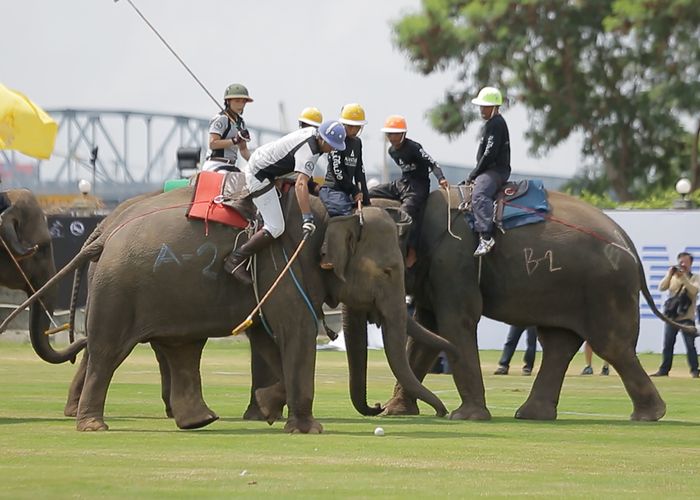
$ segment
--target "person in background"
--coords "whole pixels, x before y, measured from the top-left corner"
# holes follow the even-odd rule
[[[298,128],[303,129],[303,128],[312,127],[317,129],[323,121],[323,116],[320,110],[315,107],[306,107],[301,112],[298,118]],[[320,186],[312,176],[308,182],[308,189],[309,193],[317,196],[319,194]]]
[[[298,118],[298,128],[302,128],[311,127],[318,128],[323,121],[323,116],[321,112],[318,108],[314,107],[305,107],[301,112]]]
[[[678,317],[672,318],[675,322],[685,325],[694,325],[694,320],[698,291],[700,287],[700,278],[691,272],[691,268],[693,261],[693,256],[686,252],[680,252],[677,257],[677,264],[670,267],[666,275],[659,284],[659,291],[669,290],[671,296],[681,293],[686,293],[691,301],[687,310],[681,313]],[[661,367],[650,376],[657,377],[668,376],[672,366],[674,349],[677,335],[679,328],[669,324],[664,323],[664,337]],[[688,333],[682,332],[686,348],[686,353],[691,377],[699,378],[697,351],[695,345],[695,335]]]
[[[206,160],[202,166],[202,171],[233,172],[240,171],[236,166],[239,153],[247,161],[250,157],[250,152],[247,144],[250,140],[250,134],[245,125],[242,115],[247,103],[253,102],[246,87],[238,83],[234,83],[227,87],[224,94],[224,110],[211,119],[209,129],[209,142]]]
[[[592,361],[593,351],[589,343],[586,341],[584,344],[584,356],[586,365],[585,366],[580,375],[593,375]],[[609,376],[609,365],[605,360],[602,369],[600,375],[605,376]]]
[[[366,122],[364,110],[357,102],[343,106],[339,120],[346,129],[345,150],[341,151],[333,151],[328,154],[328,165],[324,184],[319,191],[319,197],[324,204],[330,217],[346,215],[350,215],[359,202],[368,206],[370,203],[362,155],[362,140],[358,137]]]
[[[373,197],[394,199],[401,202],[401,207],[413,220],[408,243],[408,249],[406,259],[406,267],[410,268],[414,265],[416,258],[415,248],[417,244],[423,210],[430,191],[430,171],[434,175],[443,189],[448,189],[449,184],[438,164],[423,148],[420,144],[406,137],[407,131],[407,124],[405,118],[399,115],[392,115],[387,118],[381,131],[385,133],[390,146],[388,152],[402,173],[400,178],[391,182],[377,185],[369,190],[369,196]]]
[[[526,338],[527,342],[526,350],[523,357],[524,365],[522,369],[522,375],[528,376],[532,374],[533,367],[536,355],[537,330],[535,326],[522,327],[520,326],[510,326],[510,327],[497,370],[493,373],[496,375],[507,375],[509,371],[509,365],[523,332],[527,332]]]
[[[511,172],[509,131],[506,122],[498,110],[504,101],[499,90],[493,87],[483,87],[471,102],[480,107],[481,118],[486,121],[483,126],[477,153],[477,165],[469,175],[466,183],[473,183],[471,199],[474,222],[474,229],[479,235],[479,244],[473,256],[482,256],[490,252],[494,245],[493,231],[494,199],[501,186],[507,182]]]

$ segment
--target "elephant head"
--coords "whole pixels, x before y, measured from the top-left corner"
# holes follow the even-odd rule
[[[366,406],[366,320],[381,327],[388,362],[394,375],[412,387],[408,390],[435,408],[439,416],[447,413],[443,403],[419,382],[411,370],[406,355],[406,331],[414,333],[417,339],[442,349],[454,352],[452,345],[424,329],[408,318],[404,298],[404,262],[398,241],[397,226],[392,217],[383,209],[372,207],[363,208],[364,225],[358,215],[334,218],[329,221],[326,231],[324,267],[333,269],[325,270],[326,288],[329,294],[325,301],[332,305],[342,302],[345,306],[344,317],[347,350],[349,362],[351,398],[358,412],[368,415],[377,414],[383,410],[378,404],[373,408]]]
[[[56,274],[50,236],[45,215],[34,195],[29,190],[22,189],[8,191],[7,196],[10,205],[0,216],[0,236],[2,243],[0,262],[0,284],[9,288],[22,290],[30,296]],[[33,348],[40,358],[51,363],[62,363],[72,359],[85,345],[85,340],[80,340],[62,351],[56,351],[49,342],[49,337],[44,333],[49,327],[49,318],[53,311],[56,293],[55,289],[45,294],[40,301],[33,302],[30,308],[30,337]]]

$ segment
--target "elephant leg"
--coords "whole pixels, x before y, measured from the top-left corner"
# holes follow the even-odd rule
[[[583,343],[583,339],[573,331],[565,329],[548,327],[538,327],[538,335],[543,351],[541,366],[529,396],[525,403],[516,411],[515,418],[521,419],[544,420],[554,420],[557,416],[557,408],[565,374],[572,359]]]
[[[97,342],[93,337],[88,347],[89,353],[83,387],[80,397],[76,419],[76,427],[78,431],[98,431],[107,430],[108,426],[104,421],[104,409],[108,388],[115,371],[136,345],[132,344],[122,346],[121,350],[114,348],[97,347]]]
[[[314,418],[312,413],[314,390],[314,380],[316,356],[316,346],[315,341],[317,333],[316,323],[312,324],[303,324],[291,329],[285,326],[282,334],[281,351],[282,356],[283,378],[287,396],[288,417],[285,427],[285,432],[296,433],[321,433],[323,429],[321,424]]]
[[[283,409],[286,404],[286,394],[284,390],[284,386],[281,382],[282,372],[280,368],[282,364],[278,346],[261,325],[257,325],[248,329],[246,333],[251,343],[251,366],[252,384],[249,404],[243,416],[244,420],[259,420],[266,421],[271,424],[282,417]]]
[[[171,382],[170,367],[168,364],[166,356],[162,353],[160,347],[154,343],[150,343],[151,347],[154,353],[159,366],[161,381],[161,397],[165,407],[165,413],[168,418],[173,418],[173,414],[170,402]]]
[[[70,385],[66,404],[64,408],[64,416],[75,417],[77,416],[78,407],[81,394],[84,385],[88,360],[88,353],[86,349],[83,355],[80,363]]]
[[[604,343],[597,339],[588,339],[592,349],[601,357],[612,365],[619,375],[633,403],[633,412],[630,416],[631,420],[646,421],[657,421],[665,415],[666,405],[648,375],[641,365],[637,356],[635,347],[636,341],[636,336],[630,336],[631,341],[627,345],[617,348],[609,343]]]
[[[176,425],[182,429],[194,429],[206,426],[220,418],[205,403],[202,395],[200,369],[201,354],[207,339],[203,339],[181,344],[171,344],[160,342],[152,342],[166,359],[167,364],[170,368],[170,375],[171,379],[169,399]]]
[[[455,345],[459,353],[459,359],[455,359],[452,354],[447,353],[449,362],[452,368],[453,379],[461,400],[460,406],[452,411],[449,418],[453,420],[491,420],[491,415],[486,405],[485,392],[477,342],[477,336],[476,332],[477,324],[473,316],[468,314],[466,309],[456,311],[452,309],[444,308],[437,315],[439,332],[444,337]]]

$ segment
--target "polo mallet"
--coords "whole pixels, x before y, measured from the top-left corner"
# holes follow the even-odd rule
[[[224,112],[229,118],[234,119],[234,117],[230,115],[228,109],[224,109],[214,96],[210,92],[184,61],[158,31],[148,20],[140,10],[135,5],[132,0],[126,0],[127,2],[137,14],[155,34],[196,82],[216,105],[220,111]],[[114,0],[114,3],[118,3],[120,0]]]
[[[357,208],[359,216],[359,220],[360,226],[363,226],[364,224],[364,219],[362,211],[362,204],[361,200],[358,200],[357,203]]]
[[[270,288],[262,298],[258,304],[250,313],[247,318],[232,330],[231,335],[237,335],[251,326],[253,322],[253,317],[262,307],[268,298],[278,285],[281,280],[294,262],[302,249],[310,234],[305,234],[291,257]]]

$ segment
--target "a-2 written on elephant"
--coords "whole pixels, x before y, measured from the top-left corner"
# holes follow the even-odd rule
[[[22,290],[29,296],[55,275],[56,271],[54,262],[52,245],[46,217],[38,201],[31,191],[24,189],[14,189],[0,193],[0,235],[3,243],[0,248],[0,285],[11,289]],[[49,318],[53,312],[57,290],[53,289],[45,295],[40,302],[34,302],[30,309],[29,331],[31,343],[38,356],[49,363],[59,364],[73,359],[85,347],[85,339],[80,339],[61,351],[56,351],[49,342],[49,337],[44,334],[50,323]]]
[[[235,229],[212,224],[205,238],[203,223],[186,219],[183,214],[192,196],[192,187],[140,199],[119,213],[112,230],[101,234],[56,276],[65,275],[89,260],[97,258],[91,274],[86,319],[88,341],[86,374],[77,411],[78,430],[106,430],[103,413],[107,389],[114,371],[138,342],[149,342],[158,346],[170,371],[170,403],[177,425],[184,428],[203,426],[217,418],[202,400],[199,367],[201,352],[207,338],[228,335],[255,305],[253,289],[222,273],[222,260],[230,251],[236,235]],[[384,210],[365,208],[363,227],[355,216],[331,224],[345,248],[328,253],[334,257],[333,272],[319,269],[321,243],[326,229],[326,213],[316,198],[311,205],[319,227],[307,243],[292,269],[315,310],[310,312],[290,277],[285,277],[262,309],[275,338],[274,342],[256,321],[248,331],[253,350],[262,354],[268,366],[279,368],[275,378],[284,386],[273,394],[283,393],[290,412],[285,428],[289,432],[320,432],[321,426],[312,415],[317,315],[323,302],[348,304],[382,324],[387,358],[394,374],[417,397],[435,407],[439,415],[447,413],[443,403],[414,378],[405,355],[407,320],[404,304],[403,265],[394,221]],[[300,226],[292,224],[278,242],[257,256],[260,289],[266,291],[284,264],[283,246],[288,256],[301,238]],[[292,196],[285,196],[288,217],[301,218],[298,206]],[[450,344],[436,338],[436,344],[449,350]],[[413,325],[426,337],[433,335]]]
[[[513,229],[497,236],[498,243],[493,251],[481,259],[472,257],[477,239],[462,215],[453,210],[448,217],[447,194],[443,190],[432,192],[427,203],[423,228],[421,232],[415,283],[416,317],[421,324],[449,340],[458,348],[460,360],[450,359],[455,382],[462,404],[450,414],[453,419],[489,419],[479,358],[476,331],[480,317],[484,316],[510,324],[537,325],[543,356],[542,364],[527,400],[516,412],[516,419],[556,419],[559,398],[566,370],[584,340],[588,341],[595,351],[616,369],[633,403],[632,420],[656,421],[665,414],[665,404],[637,358],[636,347],[639,331],[639,295],[641,291],[653,313],[665,321],[670,321],[657,308],[648,290],[641,261],[632,242],[623,229],[599,210],[576,198],[557,192],[549,192],[550,211],[542,222]],[[419,380],[423,379],[434,361],[438,351],[409,343],[409,361]],[[388,414],[418,414],[418,407],[399,382],[387,407]],[[454,206],[460,195],[454,188],[450,197]],[[452,231],[461,241],[449,234],[448,220]]]

